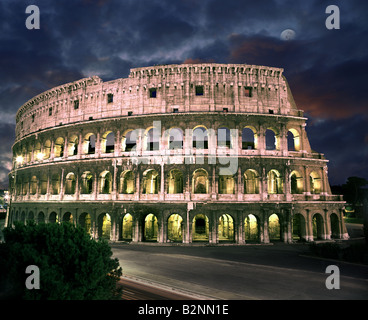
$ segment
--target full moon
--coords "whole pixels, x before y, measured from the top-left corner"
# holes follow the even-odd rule
[[[295,38],[296,34],[294,30],[290,29],[287,29],[283,31],[282,32],[280,36],[280,39],[283,40],[287,41],[292,40]]]

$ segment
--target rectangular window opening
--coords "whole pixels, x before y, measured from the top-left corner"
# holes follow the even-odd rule
[[[112,103],[113,101],[113,93],[112,95],[111,93],[107,95],[107,103]]]
[[[52,108],[53,107],[49,108],[49,116],[52,116]]]
[[[173,108],[173,113],[178,113],[179,112],[178,108]]]
[[[195,92],[196,96],[203,96],[204,92],[203,86],[195,86]]]
[[[79,108],[79,100],[75,100],[74,103],[74,108],[75,110]]]
[[[269,114],[274,114],[274,111],[271,109],[269,109]]]
[[[150,88],[149,91],[149,97],[152,98],[156,98],[157,96],[157,89],[155,88]]]
[[[245,97],[252,97],[252,88],[250,87],[245,87],[244,89],[244,93]]]

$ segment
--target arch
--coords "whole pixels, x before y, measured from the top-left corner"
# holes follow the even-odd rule
[[[268,189],[268,193],[271,194],[282,194],[283,192],[283,184],[280,173],[277,170],[273,169],[269,171],[267,175]]]
[[[256,170],[251,169],[247,169],[244,173],[244,193],[247,194],[259,194],[259,176]]]
[[[84,212],[80,215],[79,220],[79,226],[84,229],[87,234],[91,235],[92,233],[92,221],[90,213]]]
[[[178,241],[182,242],[183,238],[182,236],[183,232],[183,221],[182,217],[178,214],[171,214],[168,219],[167,226],[167,236],[170,241]]]
[[[342,236],[339,235],[341,235],[340,228],[340,224],[339,219],[336,213],[331,213],[330,217],[331,233],[331,238],[338,239]]]
[[[90,132],[85,135],[83,139],[82,149],[83,154],[95,154],[96,146],[96,138],[95,134]]]
[[[51,184],[52,188],[51,193],[54,195],[58,195],[60,193],[61,183],[60,173],[56,173],[52,175]]]
[[[192,181],[192,193],[197,194],[205,194],[209,192],[209,187],[208,174],[206,170],[204,169],[197,169],[193,172]]]
[[[310,193],[313,194],[320,194],[321,192],[321,184],[322,182],[319,174],[315,171],[311,172],[309,177],[310,181]]]
[[[22,211],[20,218],[20,222],[22,222],[24,224],[26,221],[26,215],[25,211]]]
[[[153,214],[151,213],[146,216],[144,220],[143,240],[146,241],[157,241],[158,229],[158,222],[157,217]]]
[[[31,177],[30,184],[30,193],[31,195],[35,195],[37,192],[38,181],[36,176],[35,175]]]
[[[68,156],[73,156],[78,154],[78,148],[79,140],[77,135],[72,135],[72,136],[68,138]]]
[[[296,170],[295,170],[291,172],[290,177],[290,193],[293,194],[302,194],[303,192],[303,178],[301,174]]]
[[[47,174],[44,173],[40,175],[39,186],[39,191],[41,195],[45,195],[47,192],[48,177]]]
[[[59,137],[55,140],[54,149],[54,157],[56,158],[65,156],[64,155],[64,145],[65,141],[63,137]]]
[[[41,148],[41,144],[39,140],[36,140],[35,143],[34,147],[33,156],[34,160],[36,160],[40,161],[44,159],[44,154],[42,152]]]
[[[69,212],[65,212],[67,213],[64,213],[62,221],[64,222],[73,223],[74,219],[73,215]]]
[[[287,133],[287,140],[288,150],[291,151],[300,151],[300,146],[301,148],[300,141],[300,137],[299,133],[296,129],[290,128]]]
[[[313,228],[313,239],[316,240],[324,239],[324,233],[325,235],[324,226],[324,220],[321,214],[317,213],[316,212],[313,216],[312,220]]]
[[[92,194],[93,190],[93,176],[91,172],[89,171],[87,171],[83,173],[81,177],[81,194]]]
[[[157,171],[153,169],[149,169],[144,172],[143,177],[143,194],[157,194],[159,190],[160,186],[159,175]]]
[[[41,211],[40,213],[39,211],[37,218],[37,222],[38,224],[43,223],[45,223],[45,214]]]
[[[192,225],[192,241],[208,241],[209,239],[209,221],[208,217],[204,214],[198,214],[193,218]]]
[[[292,234],[293,240],[301,241],[305,241],[306,239],[307,234],[306,233],[306,220],[302,214],[298,213],[297,213],[293,215],[292,224]]]
[[[223,147],[232,148],[231,135],[230,129],[226,127],[219,127],[217,131],[217,143],[218,147]]]
[[[234,175],[219,175],[218,182],[218,193],[221,194],[235,194],[235,180]]]
[[[202,149],[208,149],[208,130],[203,126],[198,126],[194,128],[192,132],[192,146],[193,148]]]
[[[102,135],[101,140],[101,152],[104,153],[114,153],[115,143],[115,133],[111,131],[107,131]]]
[[[272,240],[280,240],[281,238],[281,230],[279,216],[275,213],[274,213],[270,215],[268,219],[268,227],[269,239]]]
[[[244,223],[244,239],[247,241],[254,241],[258,242],[259,240],[259,226],[258,217],[252,214],[250,214],[245,218]]]
[[[34,215],[33,211],[29,211],[27,215],[27,222],[32,221],[34,221]]]
[[[245,150],[250,150],[257,149],[258,145],[258,139],[255,128],[251,126],[247,126],[242,129],[242,149]]]
[[[138,136],[138,130],[134,129],[135,130],[132,129],[128,130],[123,134],[122,141],[122,151],[126,152],[130,152],[135,150],[136,148]]]
[[[49,139],[45,141],[43,145],[43,159],[49,159],[51,155],[51,142]]]
[[[155,151],[160,149],[160,133],[158,129],[159,128],[150,127],[152,128],[147,129],[144,135],[144,150],[147,151]]]
[[[167,188],[167,192],[168,194],[172,194],[183,193],[183,172],[177,169],[173,169],[169,171],[167,182],[168,183]]]
[[[100,186],[99,187],[99,193],[104,194],[110,194],[112,189],[112,176],[110,172],[106,170],[102,172],[101,173],[99,177]]]
[[[135,191],[135,177],[134,172],[133,172],[130,170],[125,170],[127,171],[123,171],[120,176],[119,193],[124,194],[133,194]]]
[[[58,223],[59,221],[58,216],[56,212],[51,212],[49,216],[49,220],[48,218],[49,223]]]
[[[183,149],[183,136],[184,138],[183,130],[179,128],[172,128],[169,130],[168,137],[168,145],[170,150]]]
[[[66,179],[65,190],[65,194],[75,194],[76,184],[76,178],[74,173],[71,172],[67,174]]]
[[[278,139],[276,131],[274,129],[268,128],[265,132],[265,142],[266,150],[277,150],[278,148]]]
[[[128,214],[125,214],[122,220],[122,227],[121,236],[122,240],[132,240],[133,236],[133,218],[131,214],[127,213]]]
[[[98,227],[98,238],[100,238],[108,240],[110,239],[111,229],[111,218],[109,214],[107,213],[101,213],[98,217],[97,221]]]
[[[231,215],[227,214],[223,214],[219,219],[218,228],[218,237],[219,241],[229,241],[233,242],[235,240],[234,227],[234,221]]]

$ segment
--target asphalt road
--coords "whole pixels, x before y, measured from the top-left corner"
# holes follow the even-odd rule
[[[152,244],[136,245],[130,244],[116,243],[111,245],[114,255],[118,258],[123,269],[123,274],[129,277],[136,277],[151,284],[158,284],[199,295],[213,299],[249,300],[288,299],[308,300],[349,299],[368,299],[368,266],[318,259],[307,256],[309,252],[306,245],[298,244],[293,245],[280,243],[276,243],[272,245],[225,246],[160,246]],[[327,289],[325,283],[330,274],[325,273],[326,267],[331,264],[339,266],[340,276],[340,289]]]

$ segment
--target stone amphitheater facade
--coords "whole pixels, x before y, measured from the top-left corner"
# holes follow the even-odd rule
[[[305,128],[307,120],[296,106],[282,68],[240,64],[205,64],[164,65],[131,69],[129,77],[105,82],[95,76],[58,86],[40,94],[24,104],[16,114],[16,140],[13,146],[13,168],[9,175],[12,197],[8,223],[34,221],[51,223],[69,221],[86,229],[93,238],[103,237],[115,241],[121,240],[137,242],[146,241],[190,243],[200,241],[211,243],[229,242],[240,244],[256,242],[265,243],[275,240],[287,242],[337,238],[346,240],[348,236],[343,217],[344,203],[341,196],[331,194],[328,178],[327,161],[323,154],[311,150]]]

